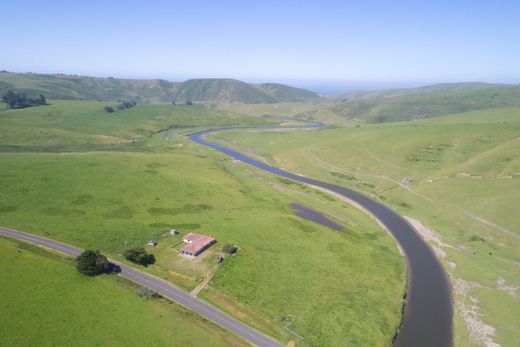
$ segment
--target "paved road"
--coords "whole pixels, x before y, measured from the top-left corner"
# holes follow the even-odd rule
[[[358,192],[343,187],[294,174],[274,167],[219,144],[208,141],[204,138],[206,134],[232,129],[221,128],[194,133],[189,136],[190,140],[203,145],[209,146],[245,163],[276,175],[293,180],[327,189],[354,201],[363,207],[384,224],[402,248],[407,259],[408,273],[407,306],[406,304],[403,317],[403,324],[393,344],[400,347],[441,347],[453,345],[452,328],[452,305],[450,285],[446,273],[431,249],[412,226],[400,215],[386,206]],[[320,127],[314,124],[314,128]]]
[[[281,347],[283,345],[226,314],[218,309],[210,305],[195,298],[188,293],[181,290],[167,282],[151,275],[123,264],[117,263],[121,268],[120,275],[142,286],[147,287],[158,292],[163,296],[182,305],[206,318],[211,321],[225,328],[253,344],[258,346],[275,347]],[[53,240],[48,239],[43,237],[0,227],[0,235],[16,239],[38,245],[49,249],[54,250],[69,256],[78,256],[82,251],[82,249]]]

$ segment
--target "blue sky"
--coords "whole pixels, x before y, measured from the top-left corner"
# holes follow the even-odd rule
[[[0,30],[3,34],[0,49],[0,68],[11,71],[56,72],[101,76],[179,79],[202,77],[229,77],[252,81],[269,81],[292,82],[302,85],[324,80],[331,85],[346,83],[363,85],[375,84],[402,85],[446,81],[482,81],[520,83],[520,1],[354,1],[222,1],[9,1],[2,4]]]

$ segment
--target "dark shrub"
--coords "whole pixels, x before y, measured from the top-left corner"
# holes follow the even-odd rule
[[[227,243],[222,248],[223,252],[230,254],[233,254],[237,252],[239,248],[234,245]]]
[[[136,247],[127,250],[123,252],[124,257],[128,260],[134,263],[146,266],[150,265],[155,263],[156,260],[153,254],[149,254],[141,247]]]
[[[86,250],[76,258],[78,271],[83,274],[89,276],[93,276],[108,272],[109,268],[109,263],[106,257],[98,251],[90,250]]]
[[[136,102],[134,101],[122,101],[121,103],[117,105],[117,108],[120,110],[128,109],[136,106]]]
[[[111,113],[115,112],[114,108],[110,106],[105,106],[104,109],[106,112]]]
[[[143,287],[139,289],[139,296],[143,297],[141,298],[150,299],[159,298],[160,296],[157,292],[151,289],[144,287]]]

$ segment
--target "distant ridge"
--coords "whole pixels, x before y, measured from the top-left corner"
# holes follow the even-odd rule
[[[390,95],[390,91],[382,92],[386,96],[372,97],[367,97],[343,101],[334,103],[329,110],[337,115],[349,119],[363,119],[372,123],[376,123],[420,119],[478,110],[520,106],[520,85],[496,85],[480,83],[470,83],[466,84],[443,84],[418,88],[401,95]]]
[[[14,73],[4,71],[0,73],[0,93],[11,90],[32,95],[44,94],[48,99],[77,99],[110,101],[125,100],[133,100],[150,103],[169,102],[201,101],[224,102],[259,103],[295,102],[315,102],[321,100],[318,94],[302,89],[274,83],[252,84],[232,79],[192,79],[181,83],[168,81],[160,79],[120,79],[57,74]]]
[[[508,84],[497,84],[478,82],[463,82],[461,83],[443,83],[435,84],[412,88],[397,88],[372,91],[360,90],[343,93],[331,94],[327,96],[328,99],[336,101],[368,100],[375,100],[379,99],[399,96],[428,94],[447,93],[453,93],[469,91],[488,88],[513,86]]]
[[[172,89],[177,98],[181,100],[206,101],[220,101],[231,102],[254,103],[300,102],[319,101],[320,97],[315,93],[306,90],[285,85],[272,83],[256,84],[250,84],[234,79],[192,79],[176,85]]]

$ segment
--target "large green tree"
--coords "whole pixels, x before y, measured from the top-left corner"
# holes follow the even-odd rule
[[[110,268],[109,265],[108,259],[97,250],[86,250],[77,257],[77,268],[79,272],[85,275],[89,276],[93,276],[108,272]]]

